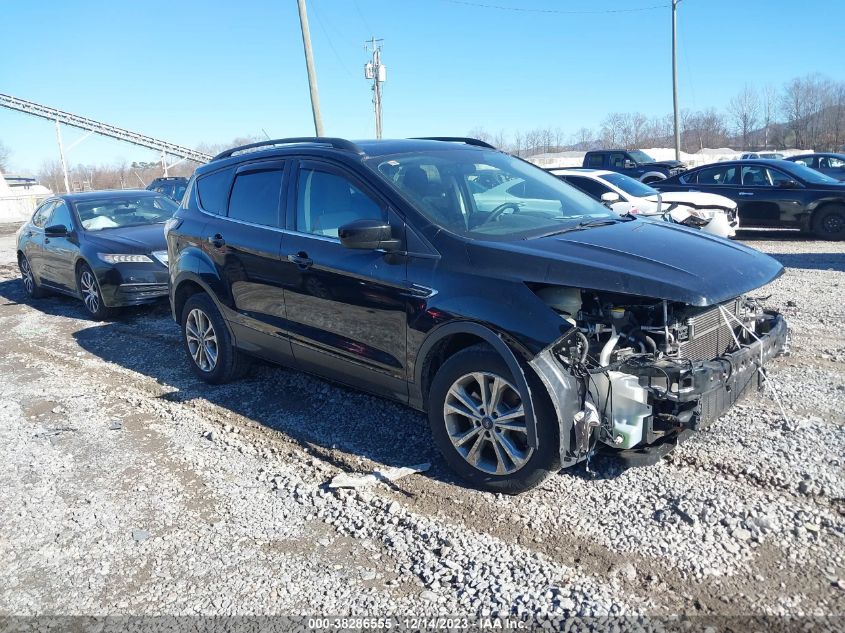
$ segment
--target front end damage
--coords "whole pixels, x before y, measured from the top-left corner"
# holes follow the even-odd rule
[[[781,314],[763,309],[757,300],[741,297],[709,307],[698,307],[657,299],[647,299],[554,286],[534,288],[535,293],[571,326],[565,334],[529,362],[551,396],[560,428],[560,458],[564,468],[585,459],[600,448],[612,447],[631,465],[654,464],[693,431],[705,427],[720,416],[753,386],[759,387],[764,379],[763,366],[786,346],[787,326]]]

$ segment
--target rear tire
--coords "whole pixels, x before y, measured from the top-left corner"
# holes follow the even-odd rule
[[[82,262],[77,269],[77,288],[82,299],[86,310],[93,318],[100,321],[108,319],[115,311],[111,308],[107,307],[104,303],[100,286],[95,274],[88,264]]]
[[[841,240],[845,239],[845,205],[835,204],[824,206],[816,212],[813,221],[813,231],[817,237],[822,239],[837,240]]]
[[[191,296],[184,305],[180,321],[184,346],[188,356],[192,371],[201,379],[212,384],[224,384],[244,376],[250,368],[250,359],[236,348],[223,317],[213,300],[206,293],[198,293]]]
[[[47,296],[48,292],[39,285],[35,279],[30,265],[25,255],[21,254],[18,262],[22,280],[26,294],[31,299],[39,299]]]
[[[476,487],[493,492],[516,494],[534,488],[560,466],[557,422],[548,399],[541,397],[545,390],[532,373],[526,372],[532,393],[538,394],[533,403],[537,420],[538,448],[530,448],[527,443],[527,430],[524,415],[518,415],[524,408],[511,373],[504,359],[487,345],[478,345],[463,350],[450,357],[439,369],[433,381],[428,398],[428,415],[434,441],[448,464],[460,477]]]

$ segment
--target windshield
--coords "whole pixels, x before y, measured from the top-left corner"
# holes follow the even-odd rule
[[[124,198],[109,198],[98,200],[87,200],[74,203],[81,224],[84,229],[90,231],[95,231],[112,228],[155,224],[164,222],[171,218],[178,208],[178,204],[162,195],[152,196],[128,196]]]
[[[659,194],[657,190],[639,181],[622,174],[614,173],[608,173],[599,177],[630,195],[637,197],[646,197]]]
[[[580,191],[541,169],[509,155],[494,151],[462,150],[432,151],[376,157],[366,163],[401,193],[434,224],[455,234],[478,239],[514,240],[544,235],[587,221],[615,219],[616,215]]]
[[[842,182],[806,166],[802,164],[788,161],[784,161],[784,166],[778,165],[778,168],[783,168],[805,181],[812,184],[837,184],[842,185]]]
[[[640,150],[633,150],[628,152],[630,155],[636,162],[641,164],[646,163],[652,163],[656,162],[655,159],[650,156],[646,153]]]

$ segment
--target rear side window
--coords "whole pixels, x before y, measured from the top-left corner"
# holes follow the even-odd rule
[[[594,180],[585,177],[571,176],[566,178],[568,182],[597,200],[600,200],[603,194],[611,191],[611,189]]]
[[[699,170],[695,182],[702,185],[723,185],[736,183],[736,168],[733,166],[718,166]]]
[[[588,156],[587,161],[587,167],[601,167],[603,164],[603,155],[599,154],[593,154]]]
[[[33,225],[40,228],[44,228],[49,217],[52,209],[55,204],[55,201],[50,201],[39,207],[33,216],[32,221]]]
[[[202,209],[210,213],[225,215],[228,197],[233,175],[234,168],[230,168],[207,174],[197,179],[197,191]]]
[[[241,173],[236,176],[229,203],[228,214],[230,218],[252,223],[275,227],[280,226],[279,219],[279,206],[283,172],[281,168],[276,168],[257,171],[250,171]]]

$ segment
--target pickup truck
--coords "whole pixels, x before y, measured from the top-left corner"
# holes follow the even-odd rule
[[[679,174],[686,171],[686,165],[682,162],[673,160],[665,161],[657,161],[641,150],[600,150],[587,152],[584,158],[583,167],[593,169],[602,169],[621,173],[644,183],[653,183]]]

